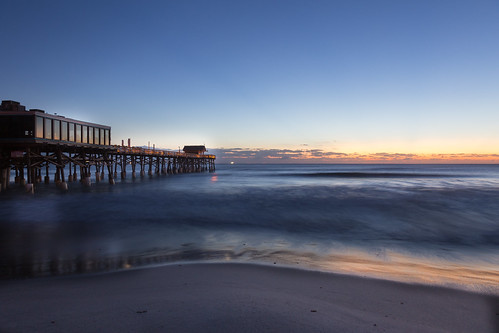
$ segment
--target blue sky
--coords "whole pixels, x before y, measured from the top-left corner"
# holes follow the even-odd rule
[[[496,154],[499,146],[499,1],[466,1],[426,0],[412,1],[253,1],[4,1],[0,5],[2,28],[0,98],[17,100],[28,107],[112,126],[114,144],[129,137],[136,146],[154,142],[158,147],[174,149],[185,144],[205,144],[212,149],[319,151],[346,154]]]

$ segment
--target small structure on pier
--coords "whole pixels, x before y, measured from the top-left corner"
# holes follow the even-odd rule
[[[62,188],[67,189],[67,183],[78,179],[86,185],[90,184],[91,168],[95,169],[95,181],[103,180],[106,168],[110,184],[114,184],[119,168],[122,179],[126,177],[127,166],[131,165],[133,178],[136,174],[136,167],[140,167],[140,175],[144,176],[146,172],[150,175],[157,174],[170,174],[190,172],[215,171],[215,156],[204,154],[207,149],[203,146],[185,146],[183,153],[157,149],[148,149],[137,147],[111,145],[111,127],[49,114],[42,110],[32,109],[28,110],[17,101],[2,101],[0,108],[0,191],[9,187],[11,170],[15,171],[15,182],[25,186],[29,191],[33,191],[35,184],[42,181],[42,171],[45,171],[44,182],[50,182],[49,167],[54,165],[56,169],[54,179]]]
[[[205,153],[207,151],[205,146],[204,145],[202,146],[184,146],[183,151],[188,154],[194,154],[201,155]]]

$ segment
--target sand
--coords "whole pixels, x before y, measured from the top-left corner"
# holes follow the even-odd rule
[[[437,287],[407,284],[373,279],[271,266],[230,264],[193,264],[173,265],[103,274],[20,280],[2,281],[0,289],[0,332],[499,332],[499,297]]]

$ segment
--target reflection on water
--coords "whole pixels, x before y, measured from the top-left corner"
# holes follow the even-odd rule
[[[455,287],[480,292],[499,294],[499,254],[490,254],[485,261],[480,261],[475,257],[457,256],[452,252],[444,258],[432,256],[431,252],[417,256],[383,248],[347,247],[341,244],[300,243],[296,238],[285,239],[276,235],[268,234],[266,238],[261,235],[250,235],[241,233],[204,231],[197,237],[177,234],[167,241],[170,247],[154,246],[154,240],[151,247],[134,248],[129,244],[100,243],[93,237],[93,244],[83,242],[90,236],[89,230],[79,227],[73,230],[64,230],[52,229],[53,234],[41,238],[39,230],[22,231],[1,229],[2,253],[0,264],[0,274],[3,278],[10,277],[31,277],[112,271],[183,262],[209,261],[214,262],[240,262],[284,265],[299,268],[380,278],[415,283],[422,283]],[[25,246],[9,247],[14,242],[22,242]],[[186,239],[192,240],[197,243],[180,243]]]
[[[345,253],[340,250],[327,255],[310,252],[296,252],[285,250],[248,248],[239,250],[229,249],[212,250],[195,248],[186,243],[186,248],[176,249],[160,249],[156,248],[146,252],[126,255],[103,255],[97,251],[70,256],[57,253],[44,253],[31,257],[29,251],[10,258],[9,262],[2,262],[2,277],[31,277],[112,271],[165,264],[200,261],[275,264],[304,269],[308,269],[408,282],[447,286],[479,292],[499,295],[499,269],[493,265],[477,265],[470,262],[451,262],[411,256],[393,252],[381,258],[358,250],[350,250]]]
[[[0,277],[28,277],[107,271],[186,261],[232,261],[287,265],[305,268],[423,283],[454,285],[469,289],[498,293],[499,277],[499,204],[499,167],[452,166],[447,169],[440,166],[228,166],[219,168],[216,174],[197,174],[126,180],[113,187],[103,182],[86,189],[73,183],[68,193],[58,192],[54,186],[40,184],[34,196],[15,191],[11,194],[0,193]]]

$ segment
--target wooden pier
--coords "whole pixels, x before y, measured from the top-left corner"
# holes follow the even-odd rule
[[[15,173],[13,183],[25,186],[28,192],[33,192],[36,184],[42,182],[49,183],[52,171],[55,183],[63,189],[68,189],[68,183],[78,181],[88,186],[93,178],[96,182],[105,180],[106,176],[110,184],[114,184],[118,176],[123,179],[127,177],[127,172],[131,167],[131,177],[150,175],[160,175],[209,171],[215,171],[215,155],[205,154],[205,146],[185,146],[183,152],[176,152],[158,149],[149,149],[138,147],[111,145],[111,127],[83,122],[55,115],[49,115],[41,110],[26,110],[19,103],[11,101],[3,101],[0,110],[0,191],[6,190],[12,183],[11,174]]]

